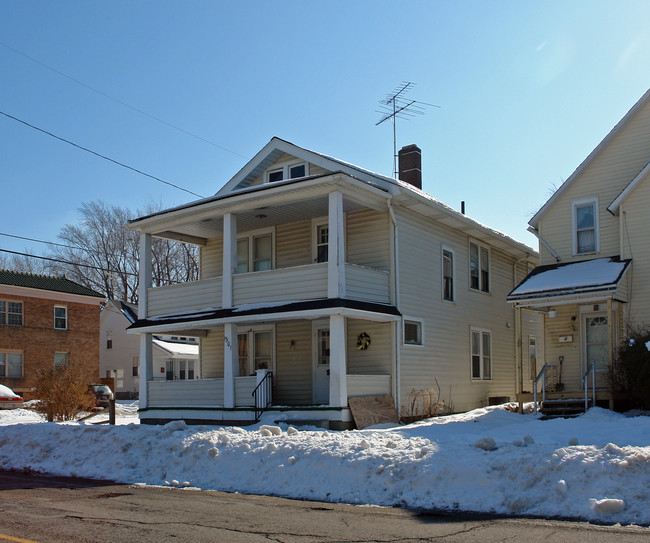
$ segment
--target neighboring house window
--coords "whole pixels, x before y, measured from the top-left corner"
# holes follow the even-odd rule
[[[138,377],[139,373],[139,357],[134,355],[133,359],[132,376],[134,377]]]
[[[454,253],[449,249],[443,247],[442,252],[442,288],[443,300],[454,302]]]
[[[471,332],[471,378],[475,380],[487,380],[491,379],[491,334],[488,330],[472,329]]]
[[[185,380],[186,378],[186,360],[180,360],[179,363],[179,379],[181,380]]]
[[[319,263],[328,262],[328,245],[329,231],[328,224],[320,224],[316,225],[316,229],[315,233],[316,237],[315,250],[316,256],[315,260]]]
[[[106,347],[108,350],[112,349],[113,345],[112,334],[111,332],[107,332],[106,337]]]
[[[404,337],[403,341],[405,345],[423,345],[422,328],[422,322],[415,320],[409,320],[405,319],[403,331]]]
[[[267,182],[270,183],[280,181],[286,179],[294,179],[304,177],[308,175],[307,163],[294,163],[275,168],[271,170],[267,171],[266,178]]]
[[[0,351],[0,378],[19,378],[23,377],[23,356],[22,352]]]
[[[54,328],[58,330],[67,330],[67,307],[61,306],[54,306]]]
[[[271,232],[267,232],[248,236],[238,239],[237,244],[237,273],[244,273],[250,271],[260,271],[272,269],[273,261],[272,257],[273,251],[273,238]]]
[[[194,367],[195,363],[194,360],[188,360],[187,365],[188,363],[188,379],[194,379],[195,377],[195,372]]]
[[[598,252],[598,234],[597,199],[591,199],[589,200],[580,200],[572,202],[573,238],[573,242],[574,254],[586,254]]]
[[[23,326],[23,303],[19,302],[0,300],[0,325]]]
[[[479,290],[483,292],[489,292],[489,252],[487,248],[470,242],[469,246],[470,258],[470,289]]]
[[[56,352],[55,354],[54,352],[54,366],[56,367],[65,366],[68,362],[68,355],[69,354],[65,353]]]

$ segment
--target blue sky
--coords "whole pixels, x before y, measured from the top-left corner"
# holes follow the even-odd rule
[[[536,240],[526,231],[527,221],[650,86],[650,3],[646,0],[498,1],[204,1],[18,2],[5,0],[0,3],[0,110],[128,165],[205,196],[213,194],[274,136],[390,176],[392,169],[392,129],[388,123],[376,127],[378,102],[405,80],[417,83],[408,97],[441,106],[397,125],[397,148],[415,142],[423,151],[423,189],[458,210],[465,199],[468,215],[536,248]],[[64,224],[77,222],[81,203],[98,200],[137,209],[153,201],[168,207],[192,200],[192,196],[97,158],[0,115],[1,232],[53,241]],[[0,249],[42,251],[44,246],[0,236]],[[151,115],[200,138],[153,120]]]

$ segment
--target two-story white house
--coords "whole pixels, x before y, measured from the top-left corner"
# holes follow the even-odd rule
[[[547,384],[551,398],[582,398],[586,395],[588,401],[612,407],[616,398],[611,389],[608,374],[620,342],[626,338],[630,328],[650,324],[650,247],[648,243],[650,194],[650,90],[632,108],[532,218],[529,230],[538,237],[541,263],[507,298],[519,311],[538,311],[544,315],[544,332]],[[544,367],[540,360],[536,367],[521,366],[519,374],[535,380]],[[530,393],[534,386],[529,379],[519,387],[525,393]],[[527,400],[530,394],[523,394],[520,399]]]
[[[331,427],[345,427],[352,423],[347,398],[365,395],[391,395],[401,416],[411,416],[413,392],[434,388],[447,410],[461,411],[515,397],[515,344],[517,321],[505,297],[538,261],[535,250],[460,213],[421,190],[420,149],[411,145],[400,150],[400,180],[380,175],[334,158],[274,138],[214,196],[131,221],[130,228],[141,232],[139,312],[129,332],[140,334],[140,415],[142,422],[161,422],[180,418],[190,421],[249,422],[257,417],[256,404],[281,418],[328,421]],[[154,235],[200,246],[200,281],[151,289],[151,239]],[[155,382],[152,361],[152,336],[164,334],[200,337],[200,380]],[[520,325],[529,333],[533,325],[523,319]]]

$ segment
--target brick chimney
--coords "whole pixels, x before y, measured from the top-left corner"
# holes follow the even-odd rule
[[[423,188],[422,187],[421,160],[421,151],[417,145],[413,144],[401,148],[398,153],[398,161],[399,179],[412,185],[419,189]]]

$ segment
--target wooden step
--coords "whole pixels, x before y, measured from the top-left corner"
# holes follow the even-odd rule
[[[585,412],[585,403],[584,399],[577,398],[573,399],[564,399],[546,400],[542,402],[540,410],[543,419],[558,418],[566,418],[577,417]],[[589,402],[590,407],[591,402]]]

